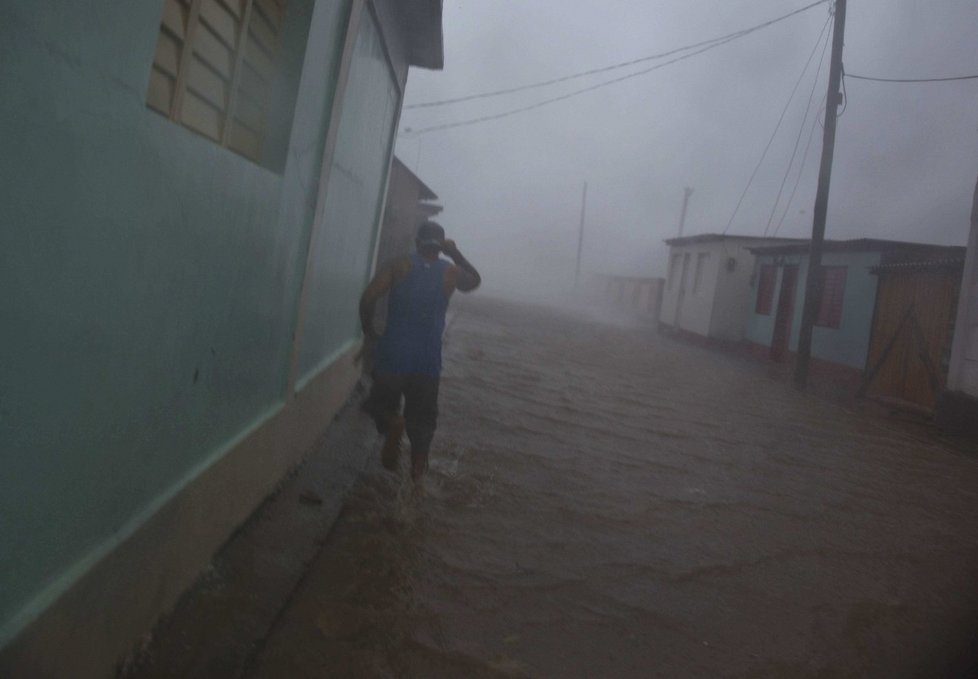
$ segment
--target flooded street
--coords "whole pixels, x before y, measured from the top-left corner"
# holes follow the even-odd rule
[[[250,668],[252,677],[970,677],[978,618],[978,461],[915,430],[795,390],[752,364],[655,335],[649,328],[590,323],[570,314],[482,299],[461,300],[447,334],[440,421],[425,497],[415,498],[406,475],[392,476],[373,458],[311,570]]]

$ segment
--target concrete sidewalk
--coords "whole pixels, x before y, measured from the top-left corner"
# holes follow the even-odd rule
[[[369,387],[366,379],[360,383],[313,450],[221,548],[208,569],[170,612],[143,639],[142,644],[121,661],[118,674],[121,679],[149,679],[165,677],[244,677],[297,590],[336,522],[352,487],[367,467],[379,473],[379,438],[370,419],[358,410]],[[458,314],[457,305],[450,309],[445,322],[449,331]]]
[[[233,535],[215,557],[210,568],[144,639],[144,644],[123,661],[119,671],[120,677],[147,679],[154,677],[236,677],[244,674],[316,557],[339,515],[348,492],[359,477],[378,438],[370,422],[357,411],[363,388],[359,387],[313,451]]]

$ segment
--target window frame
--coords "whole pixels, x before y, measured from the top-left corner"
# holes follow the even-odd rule
[[[145,101],[147,108],[237,154],[261,164],[272,111],[272,98],[280,76],[279,57],[287,10],[287,0],[163,0],[161,18]]]
[[[840,329],[843,314],[849,267],[844,265],[821,266],[821,285],[814,327],[833,329]]]

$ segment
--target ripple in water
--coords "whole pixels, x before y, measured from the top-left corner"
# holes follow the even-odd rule
[[[646,329],[601,327],[563,315],[487,302],[466,307],[452,326],[442,386],[440,423],[424,493],[417,493],[405,474],[385,473],[375,459],[357,486],[277,634],[303,651],[278,656],[274,637],[267,648],[264,676],[330,676],[359,677],[735,677],[936,676],[957,650],[961,624],[978,609],[975,575],[978,571],[978,463],[793,390],[720,356],[651,336]]]

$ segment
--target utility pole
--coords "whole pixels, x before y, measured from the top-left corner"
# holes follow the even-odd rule
[[[684,190],[684,199],[679,224],[678,233],[677,237],[682,237],[683,233],[689,199],[693,192],[693,188],[685,187]]]
[[[813,329],[824,280],[824,273],[821,266],[836,130],[842,73],[842,60],[846,7],[846,0],[835,0],[833,40],[826,107],[822,154],[814,209],[812,234],[809,255],[809,262],[794,378],[797,387],[804,388],[808,380]]]
[[[579,285],[580,271],[581,267],[582,251],[584,231],[586,207],[587,187],[586,181],[583,186],[582,201],[579,234],[575,275],[574,284],[576,290]]]
[[[962,288],[959,296],[950,363],[948,371],[947,388],[953,391],[963,390],[964,368],[966,357],[966,345],[971,333],[978,340],[978,316],[978,288],[974,287],[978,284],[978,250],[978,181],[976,181],[971,214],[971,227],[967,247],[968,255],[962,275]],[[971,286],[971,293],[967,293],[968,286]]]

